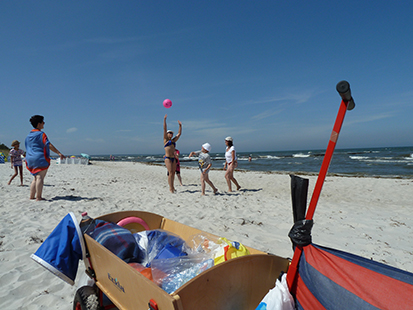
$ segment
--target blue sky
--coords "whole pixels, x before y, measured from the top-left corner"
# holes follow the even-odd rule
[[[413,146],[413,34],[413,3],[406,1],[29,1],[0,1],[0,85],[1,119],[0,142],[9,145],[14,138],[23,141],[32,128],[28,120],[34,114],[45,115],[45,131],[53,144],[64,154],[159,154],[163,152],[163,116],[168,113],[168,128],[177,131],[179,119],[183,124],[183,133],[177,146],[183,153],[198,149],[202,143],[209,142],[215,152],[224,152],[224,137],[231,135],[239,152],[315,149],[326,149],[340,102],[335,86],[341,80],[349,81],[357,108],[347,113],[337,148],[400,146]],[[174,105],[166,110],[161,103],[168,97]]]

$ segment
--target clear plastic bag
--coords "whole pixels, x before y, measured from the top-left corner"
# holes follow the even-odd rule
[[[219,238],[212,235],[206,234],[197,234],[192,236],[188,242],[188,247],[189,245],[191,249],[193,254],[208,254],[212,257],[214,257],[216,252],[218,252],[222,245],[219,241]]]
[[[201,253],[209,255],[210,257],[214,259],[215,265],[233,258],[250,254],[247,248],[240,243],[235,241],[230,241],[225,238],[220,238],[206,234],[198,234],[193,236],[189,242],[193,253]]]
[[[156,283],[169,294],[175,291],[184,284],[201,273],[214,265],[214,261],[209,255],[201,254],[191,254],[191,255],[172,258],[164,259],[156,259],[152,261],[152,274],[154,282]]]
[[[141,250],[145,253],[140,263],[146,267],[150,267],[153,260],[156,259],[163,259],[184,256],[190,251],[189,247],[186,245],[185,241],[175,234],[161,229],[153,230],[144,231],[134,234],[136,242]]]

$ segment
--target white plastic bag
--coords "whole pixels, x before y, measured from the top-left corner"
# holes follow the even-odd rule
[[[295,310],[295,305],[294,300],[288,289],[286,278],[286,273],[282,275],[281,283],[277,278],[276,282],[276,286],[268,292],[261,302],[255,310]]]

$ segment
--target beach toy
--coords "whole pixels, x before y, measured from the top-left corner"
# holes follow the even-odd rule
[[[165,99],[163,102],[163,106],[166,108],[170,108],[172,105],[172,101],[169,99]]]
[[[125,228],[134,233],[138,232],[142,230],[140,226],[142,226],[145,230],[149,230],[150,229],[146,222],[142,219],[137,217],[128,217],[121,220],[117,223],[117,225]]]
[[[221,238],[220,238],[218,242],[221,243],[222,247],[215,253],[214,257],[214,261],[215,265],[216,265],[225,261],[227,261],[233,258],[248,255],[250,254],[248,249],[243,245],[236,241],[232,242],[227,239],[223,237]]]

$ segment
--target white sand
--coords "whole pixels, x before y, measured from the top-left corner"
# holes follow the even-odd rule
[[[43,195],[48,201],[39,202],[29,201],[29,185],[33,177],[24,170],[24,187],[19,187],[17,177],[9,187],[7,183],[13,171],[8,163],[0,166],[0,309],[71,309],[76,286],[70,286],[33,261],[30,257],[65,215],[72,210],[80,220],[80,212],[87,211],[92,217],[123,210],[142,210],[156,213],[188,225],[240,242],[258,249],[285,257],[292,257],[291,243],[287,235],[292,225],[292,214],[290,192],[290,177],[286,174],[273,174],[236,172],[235,176],[242,187],[241,191],[227,194],[223,170],[212,170],[209,177],[219,190],[219,195],[214,196],[207,185],[207,196],[201,197],[200,190],[199,172],[195,169],[182,169],[183,187],[176,181],[177,194],[169,194],[165,168],[127,162],[94,162],[93,165],[52,165],[47,174]],[[411,214],[413,207],[413,180],[364,178],[327,177],[314,217],[313,242],[322,245],[339,249],[413,272],[413,218]],[[309,200],[317,177],[310,177]],[[84,270],[80,263],[78,275]]]

